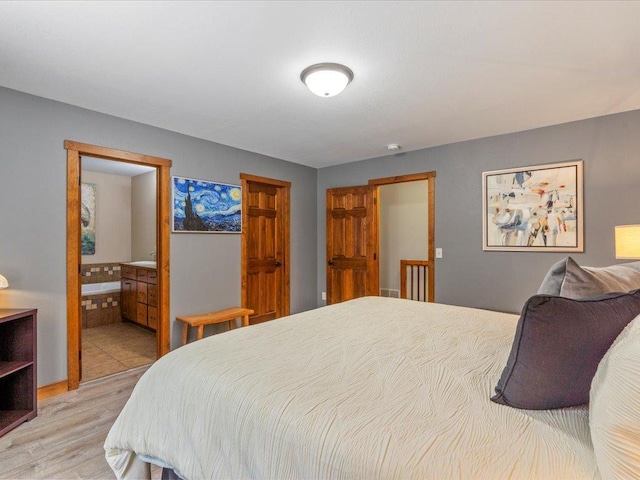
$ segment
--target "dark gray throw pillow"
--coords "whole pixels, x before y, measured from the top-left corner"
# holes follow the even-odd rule
[[[497,394],[490,399],[497,403],[523,409],[550,409],[574,406],[588,403],[590,386],[600,361],[616,338],[629,323],[640,314],[640,289],[625,293],[614,293],[583,299],[574,299],[545,295],[535,295],[525,303],[520,317],[508,362],[495,389]]]

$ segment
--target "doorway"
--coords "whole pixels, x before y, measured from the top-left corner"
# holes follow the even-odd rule
[[[409,298],[420,301],[427,301],[429,281],[425,264],[428,260],[428,189],[427,180],[388,184],[379,186],[379,208],[380,296],[395,298]]]
[[[157,360],[155,322],[149,323],[146,315],[143,323],[138,322],[136,291],[147,287],[147,311],[157,309],[157,285],[137,282],[130,273],[152,274],[156,278],[155,256],[157,247],[156,234],[156,168],[147,166],[82,156],[81,161],[81,259],[81,348],[80,379],[81,383],[152,363]],[[148,266],[131,268],[131,262]]]
[[[420,173],[369,180],[369,185],[377,187],[378,192],[386,186],[391,187],[398,187],[407,194],[411,190],[411,186],[419,182],[419,188],[423,190],[426,197],[426,212],[421,208],[416,209],[417,215],[424,216],[418,220],[422,226],[426,220],[425,235],[420,235],[416,241],[422,243],[418,248],[418,252],[426,247],[426,260],[420,259],[401,259],[400,264],[396,264],[397,271],[400,275],[400,297],[422,301],[435,302],[435,183],[436,171]],[[406,252],[416,251],[407,247]],[[380,249],[380,236],[377,242]]]
[[[81,253],[81,175],[82,157],[88,157],[150,167],[156,170],[156,209],[155,213],[156,235],[155,247],[157,270],[157,315],[156,358],[168,353],[170,348],[169,323],[169,229],[170,181],[169,172],[171,165],[171,160],[91,145],[66,140],[65,145],[67,152],[67,292],[68,390],[77,389],[80,382],[82,346],[81,340],[81,282],[80,278],[82,270]]]
[[[326,274],[327,304],[336,303],[367,295],[380,295],[380,215],[380,186],[409,182],[426,181],[427,213],[427,221],[426,246],[427,260],[412,260],[409,265],[405,263],[403,268],[420,268],[423,288],[422,300],[433,302],[435,297],[435,274],[434,270],[435,238],[435,171],[414,174],[382,178],[370,180],[366,186],[343,187],[327,190],[327,228],[327,259]],[[401,265],[397,265],[398,271],[402,276]],[[406,290],[401,297],[407,298]]]
[[[290,182],[240,173],[242,188],[243,221],[241,240],[241,299],[243,307],[253,309],[255,313],[249,317],[249,324],[260,323],[288,315],[290,310],[289,254],[290,230]]]

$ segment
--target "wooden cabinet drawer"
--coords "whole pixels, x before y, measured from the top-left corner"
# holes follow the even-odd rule
[[[136,268],[131,266],[125,265],[121,265],[121,277],[136,280]]]
[[[146,303],[150,306],[156,307],[157,305],[157,286],[152,284],[148,284],[147,289],[147,301]]]
[[[137,269],[137,273],[136,277],[137,281],[147,282],[148,271],[145,269]]]
[[[142,325],[147,326],[147,321],[148,309],[147,305],[142,303],[138,303],[137,306],[137,314],[136,319],[137,323],[141,324]]]
[[[137,301],[140,303],[147,303],[147,297],[148,287],[147,283],[137,282]]]
[[[157,271],[155,270],[148,270],[147,273],[147,282],[150,284],[157,284]]]
[[[122,317],[153,329],[157,330],[157,312],[158,300],[157,273],[156,269],[142,268],[125,264],[121,264],[121,280],[122,288],[121,307]]]
[[[129,320],[135,320],[135,306],[137,302],[136,295],[136,282],[127,278],[123,278],[121,281],[121,316]]]
[[[153,329],[157,329],[157,308],[150,306],[148,306],[147,311],[147,325],[148,327]]]

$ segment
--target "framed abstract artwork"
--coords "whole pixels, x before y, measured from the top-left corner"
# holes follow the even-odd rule
[[[81,183],[81,255],[95,255],[96,226],[96,185],[91,183]]]
[[[580,252],[584,250],[583,239],[583,160],[577,160],[568,162],[483,172],[483,250],[490,251],[567,252]]]
[[[241,203],[242,195],[240,186],[175,176],[172,177],[173,203],[172,232],[195,233],[241,233],[242,229]]]

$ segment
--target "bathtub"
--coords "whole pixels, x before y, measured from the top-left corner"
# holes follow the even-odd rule
[[[105,294],[110,293],[120,292],[121,288],[121,281],[114,281],[113,282],[109,282],[89,284],[81,284],[81,290],[82,296],[95,295]]]
[[[89,328],[113,323],[122,322],[120,302],[121,286],[120,280],[110,282],[89,284],[82,284],[81,311],[82,309],[82,328]]]

